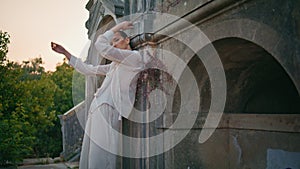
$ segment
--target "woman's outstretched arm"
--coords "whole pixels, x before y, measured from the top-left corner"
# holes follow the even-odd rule
[[[110,69],[110,65],[96,65],[96,66],[89,64],[84,63],[82,60],[72,55],[62,46],[53,42],[51,42],[51,46],[52,50],[60,54],[63,54],[69,60],[69,64],[73,67],[75,68],[75,70],[82,74],[87,75],[106,75],[107,73]]]

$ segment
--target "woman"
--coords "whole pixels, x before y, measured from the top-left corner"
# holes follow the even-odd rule
[[[121,30],[129,29],[133,27],[132,22],[125,21],[119,24],[118,24],[102,35],[99,36],[95,44],[96,47],[103,56],[105,58],[112,61],[110,64],[104,65],[99,65],[95,66],[83,63],[81,60],[72,55],[62,46],[52,42],[51,45],[53,50],[58,53],[65,55],[71,65],[79,72],[86,75],[104,75],[106,76],[101,86],[97,91],[91,104],[85,128],[85,133],[82,148],[80,162],[80,169],[116,169],[116,155],[120,151],[119,141],[118,143],[119,137],[114,130],[118,129],[120,124],[119,117],[121,115],[127,119],[129,115],[134,101],[136,85],[136,78],[134,78],[136,74],[143,70],[144,65],[144,60],[137,51],[132,51],[130,44],[130,39]]]

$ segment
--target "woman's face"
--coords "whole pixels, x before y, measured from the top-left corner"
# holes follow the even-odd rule
[[[130,41],[129,38],[124,38],[119,34],[121,33],[116,32],[113,37],[112,42],[112,46],[113,46],[120,49],[130,49],[129,42]]]

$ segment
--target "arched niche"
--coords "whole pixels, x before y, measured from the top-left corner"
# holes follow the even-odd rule
[[[111,15],[105,15],[101,20],[99,24],[98,23],[97,31],[97,35],[102,34],[106,31],[110,29],[111,28],[116,25],[116,21],[114,19]]]
[[[225,112],[236,113],[276,113],[300,113],[300,98],[294,83],[286,71],[282,66],[270,53],[260,46],[250,41],[239,38],[225,38],[212,42],[221,59],[225,70],[227,85],[227,97],[225,109]]]

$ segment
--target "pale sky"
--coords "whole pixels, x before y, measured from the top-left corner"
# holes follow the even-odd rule
[[[81,55],[84,47],[87,45],[88,41],[87,30],[85,27],[85,22],[87,21],[89,13],[85,8],[88,0],[0,0],[1,4],[0,17],[0,30],[10,33],[10,41],[8,59],[11,60],[21,62],[24,60],[41,56],[44,62],[43,66],[48,70],[55,70],[56,64],[63,61],[64,56],[51,51],[50,42],[53,41],[61,44],[73,54],[77,56]]]

